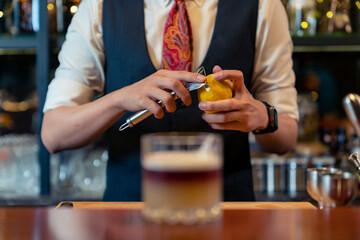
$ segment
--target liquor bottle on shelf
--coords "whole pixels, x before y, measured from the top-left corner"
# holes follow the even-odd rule
[[[49,27],[49,31],[52,35],[53,34],[57,32],[57,13],[56,4],[56,0],[47,0],[48,5],[47,6],[48,11]]]
[[[4,32],[5,28],[4,17],[4,2],[1,0],[0,1],[0,34]]]
[[[0,34],[6,34],[11,33],[11,29],[13,28],[13,20],[14,22],[13,15],[13,7],[12,0],[0,0]]]
[[[57,32],[60,33],[64,33],[66,32],[69,25],[74,14],[77,12],[78,6],[80,4],[81,0],[55,0],[56,2],[56,13]]]
[[[14,28],[12,33],[14,34],[25,33],[34,33],[34,31],[32,21],[32,0],[14,0],[13,4],[14,4]]]
[[[354,34],[355,33],[359,33],[360,31],[360,1],[356,0],[351,0],[350,11],[351,24],[353,29]]]
[[[64,18],[64,14],[65,8],[64,10],[63,0],[55,0],[56,12],[56,32],[61,33],[63,33],[65,28]]]
[[[315,6],[315,0],[289,0],[288,5],[288,13],[289,19],[290,31],[293,36],[314,35],[316,34],[316,28],[317,22],[315,14],[316,9]]]
[[[352,33],[352,28],[350,20],[350,0],[331,0],[330,8],[329,12],[327,12],[328,21],[327,22],[327,32],[330,33],[340,32],[343,33]]]
[[[318,137],[319,119],[319,115],[318,104],[314,98],[310,93],[302,93],[298,95],[298,103],[300,120],[299,121],[299,125],[298,140],[301,141],[307,142],[308,141],[312,141],[319,138]]]
[[[323,0],[321,1],[317,1],[316,6],[318,13],[318,33],[325,33],[329,34],[334,33],[356,33],[360,31],[360,0]]]

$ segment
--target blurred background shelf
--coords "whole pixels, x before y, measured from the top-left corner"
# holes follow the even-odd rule
[[[36,55],[36,52],[37,54],[36,48],[23,48],[25,49],[19,48],[0,48],[0,55],[6,56],[13,55]]]
[[[326,35],[307,36],[301,37],[293,37],[294,48],[294,52],[360,52],[360,34],[346,34],[330,35],[328,34]]]
[[[23,50],[34,50],[38,47],[38,43],[35,33],[34,35],[22,36],[14,36],[4,35],[0,35],[0,49],[4,49]]]
[[[55,205],[62,200],[91,199],[100,200],[104,186],[105,173],[104,169],[106,157],[102,160],[91,155],[97,148],[85,148],[78,151],[65,151],[60,154],[49,154],[43,145],[40,138],[40,128],[43,115],[42,110],[46,95],[48,84],[54,76],[55,70],[59,63],[57,57],[65,38],[66,29],[81,0],[49,0],[39,1],[23,0],[19,1],[7,0],[0,1],[0,13],[2,7],[1,3],[15,4],[30,4],[38,2],[38,29],[32,33],[24,33],[24,29],[15,34],[8,32],[2,18],[0,18],[0,103],[7,102],[8,106],[17,106],[19,110],[26,104],[36,99],[37,103],[29,114],[9,112],[7,107],[3,106],[0,110],[0,142],[8,138],[8,134],[32,134],[37,139],[36,146],[36,152],[32,152],[32,165],[37,165],[36,175],[29,174],[28,168],[16,167],[16,185],[29,182],[26,178],[33,177],[37,178],[32,196],[25,196],[23,190],[13,193],[6,192],[1,184],[4,179],[0,179],[0,205]],[[341,102],[344,95],[350,92],[360,93],[360,50],[359,11],[360,3],[354,5],[357,1],[343,0],[337,1],[351,4],[353,27],[351,33],[337,32],[332,34],[326,33],[319,26],[327,22],[320,21],[326,5],[330,4],[331,0],[314,1],[315,5],[318,10],[316,30],[310,37],[308,33],[296,36],[292,29],[294,48],[293,57],[294,69],[296,77],[296,86],[299,96],[300,121],[299,142],[297,148],[304,143],[312,148],[321,145],[321,151],[304,150],[291,152],[289,157],[300,158],[305,156],[313,160],[326,155],[337,161],[355,147],[360,145],[359,140],[354,137],[343,112]],[[274,195],[270,195],[263,191],[256,191],[257,200],[284,201],[292,200],[299,201],[310,200],[302,188],[295,199],[290,197],[288,193],[283,190]],[[290,20],[292,14],[288,4],[290,0],[282,0],[285,6]],[[19,132],[30,121],[32,121],[31,130]],[[18,166],[27,166],[17,159],[11,167]],[[7,15],[14,24],[20,21],[14,20],[18,15]],[[5,129],[12,120],[18,127]],[[341,142],[339,136],[344,130],[346,141]],[[25,148],[16,142],[14,149],[21,150]],[[7,149],[0,146],[0,159],[5,155],[1,155]],[[6,93],[10,93],[13,99],[7,98]],[[302,28],[301,32],[306,32],[310,28]],[[299,3],[312,1],[296,1]],[[80,165],[72,166],[80,161]],[[33,16],[27,13],[26,17]],[[20,122],[14,121],[20,118]],[[325,141],[325,137],[331,140]]]

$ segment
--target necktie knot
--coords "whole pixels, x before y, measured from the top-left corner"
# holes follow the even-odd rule
[[[165,25],[164,37],[163,41],[162,62],[162,68],[166,69],[177,70],[182,70],[191,71],[192,63],[192,36],[191,27],[188,15],[185,4],[185,0],[175,0],[174,6],[171,10]]]

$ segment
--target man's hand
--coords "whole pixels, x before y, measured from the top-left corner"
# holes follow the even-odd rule
[[[268,122],[267,110],[263,103],[253,98],[245,86],[242,72],[235,70],[222,70],[219,66],[215,66],[213,70],[215,80],[223,80],[228,79],[231,81],[233,89],[233,97],[234,98],[211,102],[199,102],[199,108],[204,111],[220,111],[212,114],[203,113],[203,118],[213,129],[230,130],[236,130],[244,132],[249,132],[258,129],[266,129]]]
[[[221,112],[210,114],[203,113],[203,118],[213,129],[232,130],[236,130],[244,132],[248,132],[260,129],[265,129],[268,124],[268,117],[265,105],[261,102],[253,98],[245,86],[244,83],[242,72],[233,70],[222,70],[216,65],[213,70],[215,80],[221,80],[228,79],[232,81],[233,93],[233,98],[214,102],[200,102],[198,107],[202,110],[212,111],[216,110]],[[297,138],[297,123],[295,119],[289,116],[278,114],[278,130],[273,133],[256,135],[256,142],[263,151],[282,154],[294,148]]]
[[[173,90],[186,105],[191,105],[191,98],[188,90],[183,86],[182,82],[204,82],[207,78],[200,74],[182,71],[176,71],[160,70],[155,73],[142,80],[131,85],[110,93],[94,101],[76,106],[61,106],[46,112],[44,116],[41,133],[43,142],[49,151],[53,153],[66,149],[76,148],[84,146],[91,142],[99,136],[122,116],[126,111],[130,111],[134,112],[146,109],[153,113],[158,118],[162,118],[164,114],[162,108],[157,102],[160,100],[165,104],[166,111],[171,112],[175,111],[176,107],[174,97],[169,93]]]
[[[182,71],[178,71],[160,70],[155,73],[142,80],[121,89],[115,92],[115,95],[120,104],[120,108],[133,112],[146,109],[153,113],[156,118],[163,118],[164,113],[161,107],[157,102],[160,100],[165,104],[165,108],[167,112],[173,112],[176,110],[176,106],[174,98],[169,92],[174,91],[183,102],[187,106],[191,104],[191,97],[189,92],[183,85],[184,82],[204,82],[207,78],[201,74]]]

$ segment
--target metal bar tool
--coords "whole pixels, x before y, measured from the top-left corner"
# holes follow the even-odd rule
[[[355,129],[358,136],[360,138],[360,96],[354,93],[350,93],[346,95],[343,100],[343,106],[348,117],[351,123]]]
[[[348,118],[349,119],[357,134],[358,138],[360,138],[360,96],[354,93],[348,93],[343,99],[343,106]],[[360,162],[359,153],[357,152],[352,154],[348,157],[349,161],[353,163],[359,175],[360,173]]]

